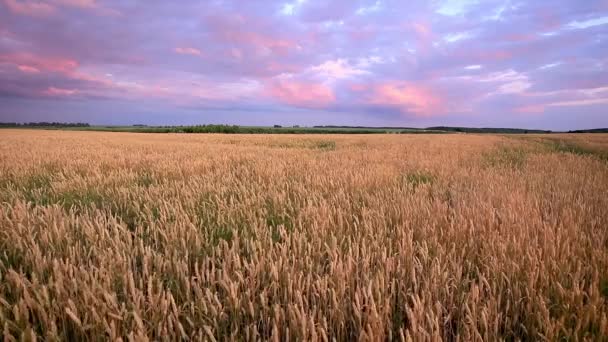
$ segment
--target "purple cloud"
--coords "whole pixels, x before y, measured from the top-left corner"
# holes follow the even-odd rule
[[[504,126],[562,129],[608,126],[608,58],[608,2],[563,0],[554,1],[462,0],[421,1],[379,0],[337,0],[193,1],[170,2],[154,0],[143,3],[102,0],[0,0],[0,121],[73,120],[106,123],[194,124],[199,123],[272,124],[343,124],[416,126],[437,125]]]

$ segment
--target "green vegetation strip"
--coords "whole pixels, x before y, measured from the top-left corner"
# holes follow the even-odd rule
[[[567,141],[559,139],[543,139],[542,141],[549,150],[553,152],[560,153],[566,153],[583,156],[590,156],[606,162],[608,162],[608,151],[596,149],[589,147],[584,146]]]
[[[24,124],[14,123],[0,123],[0,128],[20,128],[54,130],[97,131],[108,132],[162,133],[211,133],[234,134],[390,134],[435,134],[458,133],[489,134],[545,134],[552,133],[552,131],[505,128],[488,128],[454,127],[441,126],[424,128],[396,127],[335,126],[325,126],[303,127],[296,126],[290,127],[284,127],[277,125],[272,127],[254,126],[222,125],[169,126],[151,126],[143,125],[121,126],[92,126],[86,123],[28,123]]]

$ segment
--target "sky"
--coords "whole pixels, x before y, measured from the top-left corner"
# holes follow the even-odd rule
[[[148,124],[155,125],[222,124],[257,125],[336,125],[426,127],[434,125],[537,128],[559,130],[608,127],[608,0],[446,0],[424,1],[388,0],[223,0],[198,1],[132,0],[0,0],[0,122],[57,121],[112,125]]]

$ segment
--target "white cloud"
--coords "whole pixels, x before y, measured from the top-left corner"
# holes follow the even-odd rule
[[[492,15],[491,15],[484,17],[485,20],[500,21],[504,20],[503,19],[503,14],[507,8],[506,4],[502,6],[495,9]]]
[[[517,94],[522,93],[526,90],[532,86],[527,75],[518,72],[511,69],[505,71],[497,72],[492,73],[481,78],[479,81],[483,82],[502,83],[495,92],[490,93],[489,95],[504,94]]]
[[[478,0],[445,0],[439,7],[436,12],[443,15],[450,16],[455,16],[463,14],[466,12],[467,8],[478,3]]]
[[[368,68],[373,65],[380,64],[384,63],[384,59],[383,57],[374,55],[375,56],[371,56],[363,58],[359,58],[357,62],[357,67],[362,68]]]
[[[498,89],[497,93],[502,94],[516,94],[524,92],[527,89],[531,87],[531,83],[526,80],[520,80],[522,81],[517,81],[511,82],[501,85]]]
[[[604,87],[595,88],[587,89],[583,89],[579,90],[581,93],[587,96],[595,96],[599,94],[605,93],[607,93],[603,95],[608,95],[608,86]]]
[[[495,72],[488,74],[480,79],[480,82],[505,82],[518,81],[523,80],[528,78],[524,75],[511,69],[505,71]]]
[[[527,93],[526,96],[535,97],[556,97],[565,98],[574,96],[579,98],[582,96],[587,99],[599,96],[602,97],[608,97],[608,86],[603,87],[594,88],[586,89],[566,89],[550,91],[540,92],[535,92]]]
[[[541,33],[542,36],[546,36],[549,37],[557,35],[560,32],[556,31],[551,31],[547,32]]]
[[[468,66],[467,66],[463,69],[470,70],[478,70],[484,67],[481,65],[470,65]]]
[[[324,21],[323,24],[322,24],[325,29],[330,29],[342,26],[344,26],[344,21],[342,20],[336,21],[330,20],[326,20],[328,21]]]
[[[575,29],[585,29],[590,27],[608,24],[608,16],[603,16],[605,17],[601,17],[588,20],[580,22],[579,21],[575,21],[568,24],[568,27]]]
[[[558,66],[562,64],[562,62],[556,62],[552,63],[546,64],[538,68],[541,70],[543,70],[553,68]]]
[[[473,35],[469,32],[460,32],[458,33],[452,33],[448,34],[443,37],[443,40],[448,43],[452,43],[458,41],[470,38]]]
[[[547,104],[547,106],[567,107],[578,106],[598,105],[601,104],[608,104],[608,98],[599,98],[597,99],[590,99],[578,100],[568,101],[558,102]]]
[[[219,91],[225,93],[226,96],[233,97],[242,97],[251,96],[258,92],[261,87],[261,83],[257,80],[249,79],[243,79],[236,82],[229,82],[218,85],[217,88]]]
[[[333,60],[327,61],[317,66],[312,67],[309,69],[312,73],[330,80],[342,79],[360,75],[368,74],[370,72],[350,65],[348,61],[344,59]]]
[[[286,3],[282,5],[280,10],[279,11],[281,14],[289,16],[294,15],[297,10],[301,5],[305,3],[306,0],[294,0],[296,1],[290,3]]]
[[[376,12],[382,9],[382,5],[380,1],[376,1],[373,5],[359,8],[356,12],[359,15],[364,15],[370,13]]]

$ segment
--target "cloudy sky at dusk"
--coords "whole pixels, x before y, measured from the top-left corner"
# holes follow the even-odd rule
[[[435,125],[490,126],[559,129],[608,127],[608,0],[560,0],[546,1],[490,0],[448,0],[426,1],[385,0],[220,0],[210,1],[0,0],[0,121],[80,121],[95,124],[189,124],[221,123],[250,125],[291,124],[310,125],[322,124],[425,127]]]

